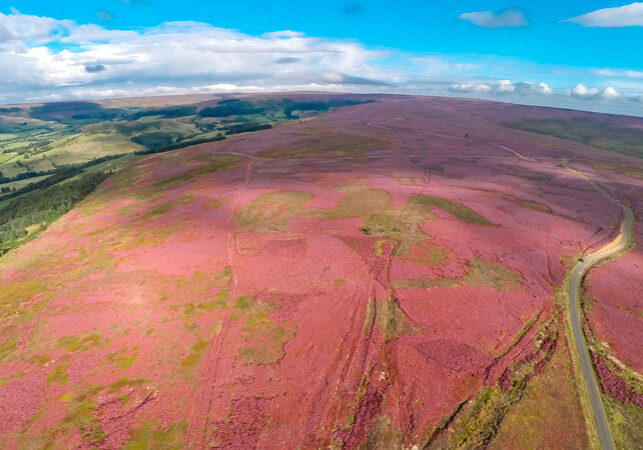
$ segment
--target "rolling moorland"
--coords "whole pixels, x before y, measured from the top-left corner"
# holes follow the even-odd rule
[[[0,110],[0,169],[4,194],[0,202],[0,360],[0,448],[598,448],[598,440],[569,324],[568,277],[577,260],[609,243],[618,235],[623,215],[588,179],[635,212],[635,241],[643,231],[643,119],[471,100],[424,97],[296,94],[229,98],[181,97],[7,107]],[[626,251],[590,270],[582,284],[583,327],[616,447],[638,449],[643,441],[642,312],[639,290],[643,254],[634,242]]]

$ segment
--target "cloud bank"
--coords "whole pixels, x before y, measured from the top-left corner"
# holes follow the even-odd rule
[[[616,27],[643,26],[643,2],[637,2],[622,6],[610,8],[606,8],[595,11],[579,16],[565,20],[565,21],[579,24],[588,27]]]
[[[303,90],[395,93],[463,96],[532,104],[594,109],[639,114],[643,89],[643,73],[632,70],[611,68],[578,69],[556,66],[544,68],[539,64],[514,59],[489,56],[473,56],[412,54],[392,49],[373,50],[356,41],[312,37],[294,30],[282,30],[256,36],[197,22],[170,22],[134,31],[105,28],[95,24],[79,24],[73,21],[13,13],[0,15],[0,104],[135,96],[195,93],[266,92]]]

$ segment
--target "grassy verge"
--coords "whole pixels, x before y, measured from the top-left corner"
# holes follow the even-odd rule
[[[556,294],[554,298],[555,303],[560,307],[564,314],[564,330],[566,339],[569,344],[569,353],[572,363],[572,372],[574,375],[575,386],[578,393],[580,402],[585,420],[585,424],[588,435],[588,444],[591,449],[600,449],[600,445],[598,435],[588,394],[583,377],[579,357],[576,351],[576,342],[572,330],[572,322],[569,307],[569,289],[573,267],[572,265],[564,280],[561,287],[556,287]],[[579,255],[575,255],[573,259],[575,261]]]

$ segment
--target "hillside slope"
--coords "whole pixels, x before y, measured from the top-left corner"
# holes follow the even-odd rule
[[[55,443],[63,447],[197,448],[396,447],[415,445],[467,447],[490,443],[500,426],[502,439],[533,423],[533,445],[583,448],[588,441],[563,330],[562,308],[555,295],[573,258],[611,239],[620,212],[583,181],[560,166],[564,158],[581,168],[612,161],[636,167],[636,159],[607,153],[580,143],[501,126],[504,117],[547,115],[547,110],[467,100],[383,97],[371,103],[342,108],[305,122],[143,158],[116,173],[73,210],[32,241],[0,258],[0,447],[39,448]],[[533,382],[554,389],[558,403],[527,388]],[[526,404],[522,421],[501,419]],[[539,409],[554,408],[544,418]]]

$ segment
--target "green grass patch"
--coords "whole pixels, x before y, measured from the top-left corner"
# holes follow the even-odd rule
[[[130,436],[128,442],[124,445],[123,449],[128,450],[173,450],[185,448],[185,436],[187,431],[188,421],[184,420],[173,424],[167,427],[163,427],[156,418],[134,427],[130,430]]]
[[[606,120],[583,118],[573,118],[571,119],[528,119],[501,123],[505,126],[525,131],[554,136],[560,138],[578,142],[612,152],[643,158],[643,129],[639,128],[621,126]]]
[[[17,349],[17,340],[16,338],[12,338],[3,342],[0,345],[0,361],[3,360]]]
[[[405,256],[400,257],[402,260],[422,265],[434,267],[440,267],[446,265],[448,261],[452,258],[452,254],[446,249],[436,245],[432,245],[425,242],[424,244],[411,249],[409,253]]]
[[[240,296],[234,303],[234,319],[244,319],[242,326],[243,338],[246,344],[239,348],[239,353],[245,364],[258,365],[265,365],[277,363],[284,356],[284,345],[295,335],[295,328],[289,325],[276,323],[269,315],[269,311],[277,309],[277,305],[247,296]]]
[[[393,286],[397,288],[403,288],[407,289],[418,288],[445,287],[455,287],[467,285],[474,286],[484,286],[489,287],[497,291],[508,290],[521,289],[523,278],[520,272],[514,269],[508,268],[499,263],[485,260],[475,255],[474,258],[467,262],[468,272],[463,278],[440,278],[431,280],[423,278],[393,281]]]
[[[77,430],[81,433],[83,441],[94,444],[96,444],[103,440],[106,436],[99,419],[96,415],[98,397],[103,388],[102,386],[93,386],[74,396],[72,400],[68,402],[68,408],[67,413],[62,422],[60,430],[67,434],[72,430]]]
[[[106,358],[112,365],[122,370],[129,369],[138,358],[138,347],[135,347],[130,350],[124,348],[117,352],[109,353]]]
[[[64,364],[59,364],[54,366],[53,365],[53,370],[47,377],[47,381],[51,383],[51,382],[55,382],[62,385],[67,384],[69,380],[69,376],[67,370],[70,365]]]
[[[241,161],[240,157],[236,155],[223,154],[219,155],[209,156],[206,158],[201,157],[184,160],[184,164],[194,162],[199,164],[199,166],[179,175],[163,177],[159,179],[151,186],[146,190],[155,193],[159,191],[176,187],[183,185],[200,177],[209,174],[229,171],[238,167]],[[128,181],[122,180],[126,183]]]
[[[386,342],[403,336],[414,334],[421,332],[420,328],[410,323],[409,318],[399,305],[397,301],[390,299],[384,299],[380,300],[374,300],[376,323],[380,329],[385,333]]]
[[[264,232],[282,232],[287,231],[288,221],[293,218],[299,216],[303,207],[313,198],[312,194],[299,191],[283,190],[281,191],[264,194],[255,199],[252,203],[242,210],[234,215],[237,225],[237,230],[241,231]]]
[[[392,206],[392,200],[390,195],[387,191],[376,189],[370,189],[366,187],[357,187],[341,199],[337,206],[329,210],[319,210],[318,214],[329,220],[349,218],[362,218],[366,219],[373,215],[385,212]]]
[[[139,387],[146,383],[148,381],[144,378],[131,379],[127,377],[122,377],[115,382],[110,385],[108,391],[110,393],[114,393],[118,392],[124,388]]]
[[[611,427],[613,437],[616,448],[626,450],[636,450],[640,448],[643,441],[643,409],[632,403],[622,403],[617,400],[607,396],[603,396],[603,400]]]
[[[59,338],[57,343],[58,348],[63,348],[67,351],[73,353],[77,353],[86,351],[102,344],[102,339],[98,333],[91,333],[86,335],[69,335]]]
[[[207,348],[208,342],[202,339],[199,339],[198,342],[193,345],[188,356],[181,360],[181,367],[186,368],[192,367],[196,365],[201,359],[203,350]]]
[[[617,163],[601,162],[597,162],[593,165],[598,171],[609,174],[614,173],[618,173],[622,174],[639,179],[639,180],[643,180],[643,170],[637,168],[630,165],[621,164]]]
[[[541,203],[533,201],[525,200],[521,200],[518,204],[522,207],[546,213],[551,214],[552,212],[551,208],[548,205]]]
[[[429,196],[421,194],[414,194],[409,200],[407,204],[410,208],[421,209],[429,209],[432,207],[437,207],[449,213],[459,220],[468,223],[479,226],[487,226],[492,224],[488,220],[470,208],[460,203],[451,201],[444,198]]]

